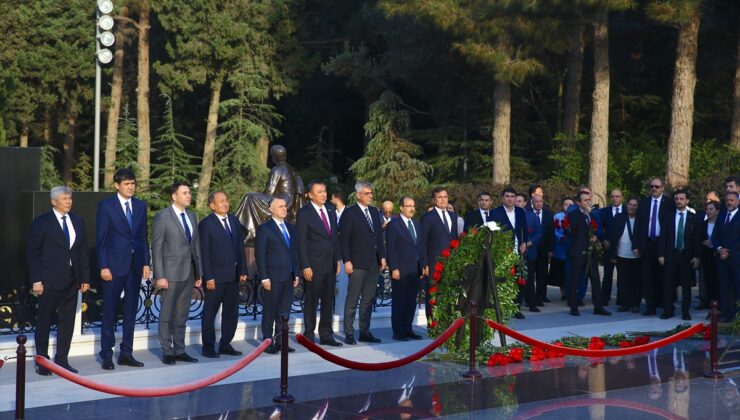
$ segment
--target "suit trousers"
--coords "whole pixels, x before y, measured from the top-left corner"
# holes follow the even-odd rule
[[[320,340],[333,339],[333,331],[332,327],[333,315],[333,303],[336,279],[335,274],[331,274],[313,275],[313,281],[304,281],[304,321],[305,325],[304,336],[312,340],[314,339],[316,327],[316,316],[317,308],[320,302],[320,319],[318,328]]]
[[[724,261],[717,259],[717,267],[719,283],[721,318],[728,322],[735,318],[737,311],[737,300],[740,299],[740,265],[737,264],[733,265],[729,258]]]
[[[536,292],[535,288],[536,268],[536,260],[527,260],[527,276],[525,286],[519,288],[519,293],[517,299],[517,303],[520,307],[523,301],[527,306],[531,308],[536,306]]]
[[[287,280],[271,281],[271,291],[263,290],[263,311],[261,325],[263,340],[269,338],[273,338],[275,346],[280,345],[282,338],[282,315],[286,314],[290,315],[292,300],[293,302],[293,282],[291,278]]]
[[[630,308],[640,308],[642,293],[640,279],[640,258],[624,258],[618,257],[616,262],[617,274],[617,302],[622,306]]]
[[[571,277],[568,286],[568,304],[571,309],[578,309],[578,302],[576,288],[577,284],[584,278],[590,278],[591,285],[592,301],[595,308],[602,308],[600,285],[598,270],[598,260],[592,257],[591,262],[588,268],[587,255],[581,256],[569,256],[571,263],[570,273]]]
[[[535,285],[536,303],[541,304],[547,296],[547,286],[549,282],[548,264],[550,259],[546,252],[540,252],[535,262]]]
[[[417,305],[417,298],[421,281],[418,274],[411,274],[409,275],[401,276],[399,280],[392,280],[392,305],[391,309],[393,334],[399,336],[406,336],[412,332],[412,327]]]
[[[613,275],[615,266],[608,257],[603,257],[603,271],[604,275],[602,280],[601,289],[601,300],[604,306],[608,306],[611,298],[613,285]],[[620,296],[621,295],[617,294],[617,298],[616,305],[624,305],[623,301],[620,300]]]
[[[701,303],[708,305],[714,300],[718,300],[718,280],[716,256],[713,249],[702,246],[701,261],[701,280],[699,284],[700,295]]]
[[[203,349],[215,350],[215,344],[216,338],[214,322],[220,305],[222,309],[221,314],[221,330],[220,347],[230,344],[235,334],[238,321],[239,297],[239,282],[233,281],[234,282],[216,283],[214,290],[205,289],[204,306],[202,320],[202,337]]]
[[[349,277],[348,291],[345,305],[344,322],[344,331],[346,336],[353,336],[354,332],[354,323],[357,307],[358,299],[360,302],[359,327],[360,335],[364,335],[369,332],[372,307],[377,291],[379,271],[379,267],[376,266],[370,269],[354,269],[352,273]]]
[[[123,305],[123,323],[122,327],[123,333],[121,341],[119,356],[132,356],[135,321],[141,285],[141,273],[134,269],[134,263],[132,258],[131,266],[127,274],[123,276],[113,276],[111,281],[101,281],[103,292],[103,310],[101,324],[101,346],[100,357],[104,359],[112,357],[115,344],[114,325],[116,323],[121,293],[124,292]]]
[[[674,285],[680,286],[682,290],[682,303],[681,307],[683,316],[689,314],[691,299],[691,284],[694,271],[690,264],[690,260],[685,256],[685,252],[673,249],[668,252],[673,252],[673,256],[665,258],[665,262],[663,282],[661,286],[661,306],[666,314],[674,314]]]
[[[78,293],[77,283],[73,281],[63,290],[52,290],[46,287],[38,299],[38,315],[35,334],[35,340],[36,354],[49,358],[48,349],[50,329],[54,315],[56,314],[57,336],[55,362],[67,362],[73,334]]]
[[[169,281],[168,288],[158,292],[161,304],[158,335],[163,355],[168,356],[177,356],[185,352],[185,340],[186,323],[188,319],[193,288],[193,281]]]
[[[656,241],[647,240],[647,245],[641,258],[641,272],[643,296],[645,299],[647,311],[653,313],[660,302],[663,274],[663,268],[657,261],[657,245]],[[671,285],[670,289],[672,292],[673,288]]]

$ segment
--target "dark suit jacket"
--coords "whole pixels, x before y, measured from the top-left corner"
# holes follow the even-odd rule
[[[549,252],[553,252],[555,243],[553,218],[554,216],[552,212],[543,208],[541,218],[542,216],[542,237],[537,248],[538,259],[544,256]]]
[[[607,254],[610,259],[617,259],[617,254],[619,242],[625,230],[628,229],[628,232],[631,242],[630,252],[636,247],[635,242],[635,232],[634,227],[636,227],[636,220],[635,220],[633,229],[629,230],[627,224],[628,216],[626,212],[622,212],[613,218],[610,230],[610,236],[607,238],[610,243],[610,248]]]
[[[327,218],[330,225],[331,235],[327,234],[321,219],[310,201],[298,211],[296,221],[296,231],[300,269],[312,268],[314,275],[336,274],[337,262],[341,259],[341,255],[338,236],[338,227],[334,208],[329,204],[324,204],[327,211]]]
[[[382,219],[378,210],[373,206],[368,207],[369,213],[373,222],[374,231],[371,230],[363,210],[356,204],[346,208],[341,217],[340,224],[340,239],[343,262],[351,262],[355,269],[369,269],[380,264],[380,259],[386,257],[382,226]]]
[[[437,260],[443,250],[449,247],[450,241],[458,238],[457,219],[457,214],[448,212],[451,222],[451,231],[447,231],[439,214],[435,208],[421,216],[421,234],[419,238],[423,253],[426,255],[426,265],[433,265]]]
[[[641,199],[638,205],[636,220],[636,225],[635,229],[637,242],[636,247],[640,250],[641,254],[645,252],[649,238],[650,214],[653,196],[649,196]],[[665,196],[662,196],[658,213],[658,218],[661,228],[661,234],[664,226],[666,217],[675,211],[675,203]]]
[[[482,226],[486,221],[484,221],[479,208],[470,211],[465,214],[464,219],[464,229],[466,232],[469,228]],[[490,220],[493,209],[490,208],[488,218]]]
[[[519,244],[525,243],[529,240],[527,223],[526,220],[525,211],[518,207],[514,206],[516,229],[512,226],[506,213],[506,211],[503,205],[493,209],[492,220],[499,224],[503,229],[507,229],[513,231],[515,236],[517,239]]]
[[[529,239],[532,243],[532,247],[527,250],[526,259],[532,261],[537,260],[538,256],[538,248],[543,238],[543,231],[542,226],[534,212],[527,210],[525,213],[527,224],[528,235]]]
[[[260,225],[256,233],[255,246],[255,256],[260,280],[270,279],[271,282],[285,282],[290,281],[299,276],[298,259],[296,233],[293,225],[285,221],[285,223],[290,239],[291,239],[289,247],[278,224],[271,218]]]
[[[244,249],[244,234],[237,218],[230,213],[227,217],[232,231],[231,235],[227,232],[220,219],[215,213],[211,213],[200,222],[198,226],[200,240],[203,277],[203,282],[214,279],[216,283],[224,283],[237,282],[240,275],[247,275],[247,267]]]
[[[144,266],[150,265],[150,252],[148,241],[147,209],[144,201],[131,197],[133,222],[133,231],[129,226],[117,194],[103,200],[99,203],[96,216],[96,238],[98,258],[98,265],[100,269],[109,268],[114,276],[125,276],[129,271],[133,259],[135,274],[140,274]]]
[[[386,229],[387,253],[388,266],[391,271],[398,269],[401,276],[415,275],[419,276],[424,266],[426,266],[426,256],[421,247],[420,242],[421,224],[417,221],[412,219],[417,238],[416,242],[413,241],[407,225],[405,225],[401,217],[396,217],[388,225]]]
[[[614,220],[613,209],[613,205],[609,205],[599,210],[599,218],[601,222],[602,226],[602,240],[610,240],[611,236],[611,228]],[[623,203],[620,207],[620,214],[627,212]]]
[[[64,232],[53,210],[37,217],[32,223],[28,239],[27,254],[28,269],[31,283],[42,282],[45,289],[56,290],[64,290],[72,281],[69,268],[70,259],[75,275],[75,279],[78,284],[89,283],[90,278],[88,249],[85,224],[82,218],[70,213],[67,223],[71,223],[76,233],[76,240],[69,249]]]
[[[729,250],[729,258],[725,261],[734,266],[740,266],[740,209],[736,213],[728,225],[724,223],[727,216],[727,210],[719,213],[714,229],[712,237],[712,241],[715,248],[721,247]]]
[[[585,255],[585,253],[589,244],[589,232],[592,228],[586,222],[586,217],[579,208],[568,213],[568,218],[570,226],[570,245],[567,251],[567,255],[572,257]]]
[[[699,230],[701,227],[697,216],[693,213],[685,210],[684,229],[684,257],[688,259],[699,258],[701,254],[700,243],[701,232]],[[667,215],[665,219],[665,225],[661,225],[661,235],[658,244],[658,257],[664,257],[671,260],[674,256],[675,243],[677,234],[675,224],[678,216],[675,211],[671,214]]]

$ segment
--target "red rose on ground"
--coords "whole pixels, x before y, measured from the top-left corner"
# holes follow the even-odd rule
[[[437,282],[439,282],[441,279],[441,273],[437,271],[435,271],[432,276],[433,279]]]
[[[634,345],[643,345],[649,343],[650,339],[650,337],[648,336],[642,335],[644,336],[639,336],[635,337],[633,341]]]
[[[600,350],[604,348],[606,343],[601,338],[597,337],[592,337],[587,348],[589,350]]]
[[[518,280],[517,278],[517,283],[521,286],[525,286],[526,284],[526,280],[523,278],[519,278]]]
[[[449,249],[445,249],[441,252],[441,256],[445,258],[449,258],[450,254],[450,249],[448,248]]]
[[[441,272],[444,270],[444,266],[441,262],[437,262],[435,265],[434,271]]]
[[[618,345],[619,347],[624,348],[628,348],[633,346],[635,344],[631,341],[625,340],[623,340],[618,343]]]
[[[459,245],[459,240],[451,240],[450,243],[450,248],[453,249],[457,248]]]

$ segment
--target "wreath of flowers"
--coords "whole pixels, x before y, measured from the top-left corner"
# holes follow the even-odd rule
[[[480,263],[480,254],[484,251],[489,235],[493,235],[491,239],[491,254],[496,280],[496,287],[500,304],[502,319],[498,320],[493,302],[489,302],[486,309],[478,315],[487,319],[494,319],[506,324],[519,309],[514,302],[520,287],[525,285],[527,276],[526,263],[513,249],[513,232],[506,230],[502,230],[492,221],[479,228],[472,228],[461,234],[458,240],[452,240],[449,247],[443,250],[435,266],[431,278],[429,303],[432,308],[432,317],[428,321],[428,335],[435,339],[457,319],[464,316],[468,298],[462,285],[465,265]],[[462,341],[454,337],[445,343],[445,348],[451,352],[465,352],[469,346],[469,328],[466,323]],[[489,328],[482,328],[482,346],[492,348],[490,341],[493,335]]]

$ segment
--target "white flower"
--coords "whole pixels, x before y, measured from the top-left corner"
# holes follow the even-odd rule
[[[496,222],[492,221],[484,223],[485,228],[486,227],[493,232],[493,231],[497,231],[501,230],[501,227]]]

